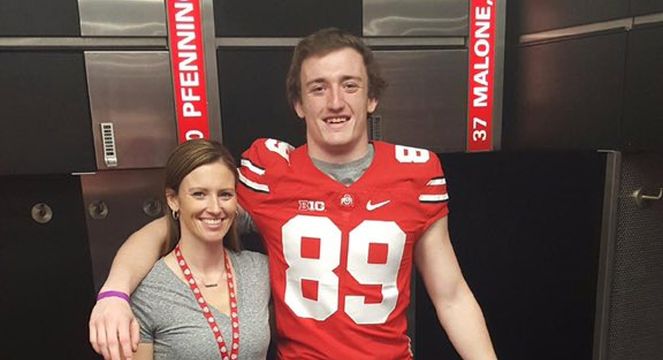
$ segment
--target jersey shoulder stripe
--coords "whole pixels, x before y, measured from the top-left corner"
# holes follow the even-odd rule
[[[446,179],[443,177],[438,177],[431,179],[427,184],[427,186],[433,186],[446,185]]]
[[[241,184],[254,191],[262,193],[270,193],[270,188],[273,182],[278,180],[279,176],[289,165],[289,153],[294,149],[290,144],[274,139],[262,138],[254,141],[252,145],[242,154],[238,171],[238,179]]]
[[[241,170],[239,171],[238,172],[238,179],[240,183],[253,190],[259,192],[268,193],[271,191],[270,190],[268,185],[259,183],[251,180],[244,176]]]
[[[449,201],[449,196],[447,192],[447,184],[442,165],[440,160],[436,154],[432,153],[429,162],[428,160],[429,165],[426,170],[427,175],[425,184],[421,189],[419,200],[422,203],[443,203]]]
[[[250,171],[258,175],[264,175],[265,173],[265,169],[261,167],[255,165],[248,159],[243,158],[242,160],[241,158],[240,165],[243,167],[245,167]]]
[[[423,194],[419,196],[419,201],[423,203],[438,203],[445,202],[449,200],[448,194],[444,193],[446,194]]]
[[[420,202],[427,203],[433,203],[444,202],[448,201],[449,197],[446,188],[446,179],[443,177],[436,177],[429,180],[426,185],[424,189],[425,194],[421,194],[419,197]]]

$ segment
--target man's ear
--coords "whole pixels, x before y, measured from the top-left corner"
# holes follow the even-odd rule
[[[369,98],[368,100],[367,109],[369,114],[372,114],[376,109],[378,104],[378,100],[377,99]]]
[[[165,195],[169,208],[173,211],[178,211],[180,207],[179,206],[179,201],[177,197],[177,193],[172,189],[169,188],[165,190]]]
[[[303,110],[302,105],[300,100],[297,100],[294,104],[294,108],[299,118],[304,119],[305,117],[304,111]]]

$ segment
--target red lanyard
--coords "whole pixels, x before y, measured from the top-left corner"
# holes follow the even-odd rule
[[[213,333],[218,345],[222,360],[237,360],[239,351],[239,321],[237,309],[236,296],[232,278],[232,271],[229,259],[226,251],[224,249],[225,271],[227,282],[229,298],[232,330],[232,345],[229,352],[227,348],[221,332],[212,314],[210,309],[201,292],[185,260],[182,255],[178,244],[174,250],[178,264],[198,303],[209,326]]]

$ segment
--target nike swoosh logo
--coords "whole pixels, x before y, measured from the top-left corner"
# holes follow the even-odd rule
[[[388,200],[373,204],[370,200],[369,200],[366,205],[366,209],[369,211],[372,211],[389,203],[390,203],[390,200]]]

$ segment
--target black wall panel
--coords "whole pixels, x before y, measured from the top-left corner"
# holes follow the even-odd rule
[[[299,119],[287,100],[285,93],[285,79],[290,60],[292,49],[288,48],[278,49],[236,49],[222,48],[217,51],[219,82],[221,102],[223,141],[237,159],[256,138],[263,137],[274,138],[288,142],[294,146],[305,143],[305,122]]]
[[[623,127],[624,145],[625,149],[640,150],[663,150],[663,107],[661,103],[663,96],[663,26],[650,28],[638,28],[631,31],[628,37],[628,50],[625,91],[625,103]]]
[[[82,52],[48,51],[1,51],[0,56],[0,116],[3,124],[3,130],[0,134],[0,175],[21,174],[66,173],[80,171],[95,171],[95,161],[84,62]]]
[[[514,360],[592,359],[596,297],[606,155],[595,152],[535,152],[523,153],[495,152],[480,154],[441,154],[450,193],[449,226],[453,244],[464,274],[482,308],[499,358]],[[417,281],[416,298],[416,359],[460,359],[440,327],[422,281]]]
[[[78,7],[78,2],[75,0],[0,0],[0,36],[80,36],[80,29]]]
[[[356,35],[362,35],[362,2],[354,0],[337,0],[333,1],[319,0],[215,0],[214,5],[216,37],[302,37],[319,29],[327,27],[337,27],[351,32]]]
[[[630,3],[631,12],[633,16],[650,14],[659,12],[663,12],[663,1],[659,0],[631,0]]]
[[[97,359],[88,342],[87,320],[94,301],[89,248],[87,238],[79,178],[62,174],[62,176],[16,177],[6,176],[0,177],[0,267],[0,317],[4,331],[0,341],[0,358],[4,360],[33,359]],[[46,203],[52,211],[52,219],[47,224],[36,223],[31,216],[31,208],[38,203]]]
[[[589,24],[602,21],[612,20],[629,16],[629,2],[622,0],[528,0],[526,1],[516,1],[508,5],[518,7],[520,26],[520,33],[531,33],[560,28],[572,26]]]
[[[619,149],[620,141],[621,121],[623,114],[625,65],[626,59],[626,33],[614,33],[521,47],[516,50],[518,69],[515,82],[513,117],[504,119],[503,144],[505,149],[523,148],[588,149]]]

